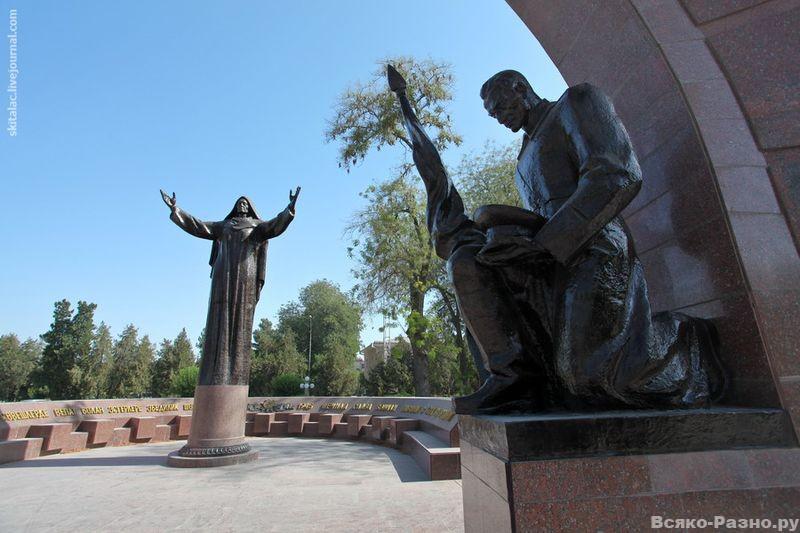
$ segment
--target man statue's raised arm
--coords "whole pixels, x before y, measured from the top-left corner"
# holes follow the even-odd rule
[[[413,159],[417,169],[425,184],[428,199],[427,208],[427,224],[437,255],[444,259],[449,257],[457,245],[468,240],[473,233],[479,234],[473,223],[466,214],[463,202],[448,175],[435,146],[423,129],[406,94],[406,82],[397,70],[392,65],[387,65],[387,72],[389,87],[396,94],[401,106],[404,124],[412,142]]]

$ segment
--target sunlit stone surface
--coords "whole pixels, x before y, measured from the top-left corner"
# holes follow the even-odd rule
[[[116,448],[103,448],[65,455],[54,455],[0,466],[0,485],[9,489],[0,512],[0,531],[151,531],[155,530],[274,531],[464,531],[460,480],[426,481],[426,477],[412,457],[394,449],[357,442],[287,438],[268,439],[246,439],[261,454],[257,462],[211,469],[167,469],[165,455],[176,447],[177,441]]]

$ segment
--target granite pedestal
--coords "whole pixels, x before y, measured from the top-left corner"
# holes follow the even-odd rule
[[[680,411],[640,411],[512,416],[460,416],[461,466],[466,532],[539,531],[596,531],[647,530],[661,519],[712,519],[718,516],[735,519],[794,519],[800,502],[800,452],[788,415],[780,409],[718,408]]]
[[[190,432],[188,442],[183,448],[169,454],[168,465],[175,467],[205,467],[224,466],[252,461],[258,458],[258,453],[252,450],[245,440],[245,428],[248,393],[248,385],[199,385],[196,387]]]

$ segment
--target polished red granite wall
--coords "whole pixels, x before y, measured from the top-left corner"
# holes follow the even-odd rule
[[[800,331],[800,260],[785,218],[792,210],[791,181],[797,181],[798,82],[796,53],[798,0],[769,2],[668,0],[506,0],[535,35],[570,85],[588,81],[602,87],[611,97],[632,138],[645,177],[642,191],[624,213],[646,271],[654,311],[675,310],[713,319],[719,330],[725,364],[731,375],[728,402],[737,405],[783,406],[793,413],[796,427],[800,427]],[[527,73],[535,88],[535,73]],[[795,143],[789,149],[779,143]]]
[[[746,224],[755,241],[766,241],[757,250],[757,263],[764,269],[766,282],[753,284],[752,291],[768,346],[771,350],[773,370],[785,403],[792,411],[797,421],[800,409],[800,343],[796,332],[800,323],[800,286],[797,281],[797,254],[787,246],[779,247],[771,241],[776,235],[786,242],[784,218],[788,223],[795,245],[800,244],[800,58],[800,0],[730,0],[714,2],[699,0],[680,0],[683,6],[698,29],[725,76],[750,128],[758,148],[766,160],[768,173],[781,211],[748,213],[740,217],[739,224]]]
[[[466,532],[533,531],[650,531],[654,515],[669,519],[703,519],[711,521],[716,515],[731,519],[771,519],[776,526],[780,519],[797,519],[797,506],[800,499],[800,449],[721,450],[689,453],[577,458],[506,463],[463,440],[461,449],[465,524]],[[716,530],[725,531],[749,529],[724,526]]]

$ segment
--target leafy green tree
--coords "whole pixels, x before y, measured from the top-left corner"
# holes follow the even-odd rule
[[[172,341],[168,339],[163,339],[159,348],[151,370],[151,390],[153,395],[157,397],[165,396],[172,384],[172,379],[174,375],[179,369],[173,366],[172,356],[173,348]]]
[[[413,358],[414,389],[417,395],[430,396],[430,385],[428,379],[428,355],[423,348],[425,303],[428,291],[435,285],[444,264],[434,253],[426,226],[426,200],[423,192],[404,175],[394,179],[370,186],[362,195],[366,200],[366,206],[355,214],[347,230],[355,237],[349,254],[360,263],[353,273],[357,281],[355,293],[365,307],[388,315],[406,314],[407,333],[410,342]]]
[[[358,83],[346,89],[340,96],[335,108],[334,118],[329,121],[325,134],[326,140],[340,142],[339,165],[347,170],[364,158],[373,147],[379,150],[386,145],[403,144],[410,149],[411,143],[402,125],[400,112],[394,95],[389,91],[386,81],[386,64],[393,64],[404,76],[407,82],[407,93],[416,110],[421,123],[426,129],[435,133],[431,137],[438,149],[443,150],[452,145],[459,145],[462,138],[452,130],[450,117],[444,106],[453,98],[453,78],[451,66],[447,63],[428,60],[420,61],[410,57],[392,57],[378,62],[378,66],[367,83]]]
[[[94,319],[95,304],[79,301],[76,311],[73,315],[69,301],[63,300],[55,304],[53,319],[50,330],[41,336],[45,344],[39,366],[34,376],[34,384],[37,389],[48,394],[51,399],[61,399],[80,398],[91,394],[96,388],[100,367],[95,363],[92,351],[95,332]]]
[[[173,342],[174,353],[173,357],[177,363],[178,368],[181,368],[194,365],[196,364],[197,358],[193,349],[191,341],[185,328],[183,328],[176,337]]]
[[[100,398],[105,396],[107,391],[107,382],[110,370],[113,343],[108,326],[102,323],[95,329],[93,315],[96,305],[79,302],[77,311],[73,319],[72,341],[75,358],[75,365],[70,371],[71,380],[73,385],[73,398]]]
[[[22,343],[14,333],[0,336],[0,376],[0,401],[15,401],[26,398],[26,388],[32,373],[42,352],[42,344],[30,338]]]
[[[156,345],[150,341],[149,336],[145,335],[140,340],[137,347],[135,364],[137,381],[136,379],[136,388],[135,394],[139,396],[144,396],[150,394],[151,377],[150,372],[155,357],[156,349]]]
[[[266,318],[261,320],[254,333],[253,351],[251,363],[250,380],[250,395],[255,396],[265,396],[271,394],[271,384],[274,378],[283,374],[300,374],[305,370],[306,360],[297,350],[294,331],[289,328],[285,328],[281,331],[274,330],[270,321]]]
[[[282,374],[273,378],[273,379],[270,385],[274,396],[297,396],[301,394],[300,383],[301,385],[302,380],[298,374]]]
[[[53,319],[50,329],[40,337],[44,343],[43,353],[34,376],[34,384],[40,393],[53,399],[60,399],[67,398],[71,389],[71,383],[69,372],[74,363],[70,350],[72,313],[70,302],[66,300],[62,300],[54,304]]]
[[[385,65],[391,62],[403,75],[407,82],[407,94],[423,125],[440,151],[461,143],[461,138],[454,132],[445,106],[452,98],[453,77],[450,66],[445,63],[400,57],[383,60],[367,85],[360,84],[347,89],[340,98],[326,134],[327,139],[340,141],[340,165],[348,169],[372,149],[399,143],[406,147],[406,157],[396,177],[368,188],[363,195],[367,200],[367,207],[356,213],[348,229],[355,238],[350,253],[361,263],[354,273],[359,281],[357,293],[365,307],[393,314],[403,312],[407,314],[408,334],[413,356],[414,389],[417,395],[429,396],[428,354],[423,350],[425,298],[443,267],[433,251],[425,223],[426,200],[418,177],[410,178],[412,167],[407,158],[412,143],[403,128],[398,105],[385,80]]]
[[[195,345],[198,353],[198,358],[202,357],[204,347],[205,339],[205,328],[204,326],[199,335]]]
[[[169,395],[180,397],[193,397],[194,393],[199,377],[199,367],[195,365],[181,367],[172,377],[169,390]]]
[[[514,178],[516,171],[516,157],[520,147],[516,143],[503,147],[488,143],[484,147],[482,152],[470,154],[463,157],[453,176],[454,181],[468,212],[472,213],[479,207],[483,205],[496,204],[509,205],[521,207],[521,201]]]
[[[139,341],[137,328],[131,324],[127,326],[114,344],[112,369],[109,384],[109,396],[118,398],[143,396],[149,392],[150,384],[150,369],[155,352],[155,348],[146,335]]]
[[[362,323],[362,312],[360,306],[351,298],[342,292],[339,287],[327,280],[318,280],[301,289],[298,301],[288,303],[280,308],[278,331],[291,330],[294,334],[298,351],[303,354],[308,353],[309,341],[309,326],[311,330],[311,349],[313,364],[312,378],[316,386],[315,392],[321,395],[340,395],[351,394],[357,386],[356,356],[359,349],[359,334]]]
[[[71,354],[74,364],[69,370],[71,385],[71,398],[91,398],[97,389],[97,382],[101,373],[101,366],[94,358],[94,354],[92,350],[95,336],[94,312],[98,306],[79,300],[76,312],[72,319],[70,331],[71,343]]]
[[[191,342],[184,327],[173,342],[164,338],[158,352],[158,356],[153,363],[151,374],[151,391],[154,396],[161,396],[169,393],[173,377],[181,368],[195,365],[195,357]]]
[[[457,344],[461,337],[453,334],[452,327],[447,318],[432,312],[428,321],[425,343],[430,357],[430,378],[432,395],[439,396],[451,396],[472,391],[463,387],[462,380],[463,375],[460,366],[461,346]],[[468,371],[473,369],[467,365]]]
[[[92,381],[87,385],[88,395],[84,397],[92,398],[103,398],[108,396],[108,384],[111,370],[113,355],[113,339],[109,327],[102,321],[97,328],[96,332],[93,339],[91,351],[91,365],[87,374],[93,376]]]
[[[356,352],[351,352],[346,342],[333,341],[323,348],[323,352],[316,355],[312,364],[312,381],[315,385],[315,395],[321,395],[342,396],[354,394],[358,384],[358,373],[355,367]]]
[[[406,343],[401,343],[393,347],[389,356],[374,367],[367,378],[363,380],[364,391],[368,396],[396,396],[413,394],[412,363],[410,346]]]

